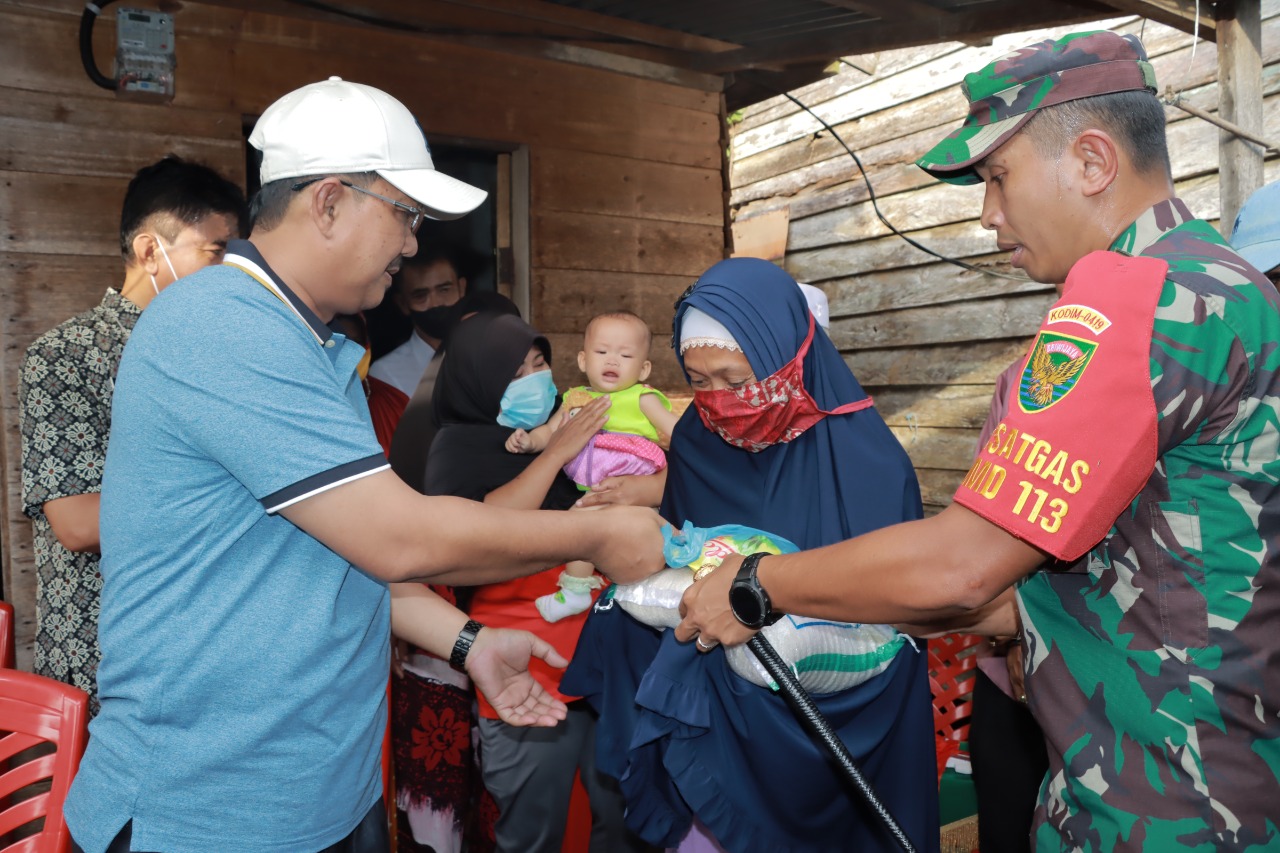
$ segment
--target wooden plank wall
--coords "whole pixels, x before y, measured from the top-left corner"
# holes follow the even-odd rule
[[[1053,297],[1052,288],[1032,282],[1008,280],[938,262],[891,233],[876,217],[854,161],[819,124],[789,101],[779,98],[750,107],[732,129],[730,210],[736,222],[786,207],[791,214],[785,266],[797,279],[820,285],[830,297],[833,339],[910,454],[918,472],[928,510],[944,508],[970,462],[998,373],[1023,351]],[[860,158],[869,175],[884,215],[902,231],[936,251],[999,272],[1011,272],[1004,256],[995,253],[994,238],[977,223],[982,188],[948,186],[934,180],[913,164],[916,158],[963,120],[968,108],[958,85],[964,75],[1022,45],[1072,32],[1103,27],[1142,35],[1159,79],[1202,109],[1217,110],[1216,46],[1202,41],[1193,52],[1191,37],[1163,25],[1127,18],[997,38],[991,46],[973,47],[952,43],[852,58],[839,74],[793,93],[835,129]],[[1178,192],[1198,214],[1216,222],[1218,214],[1218,129],[1171,106],[1166,110],[1172,163]],[[1280,0],[1263,0],[1263,35],[1266,136],[1280,139]],[[1267,180],[1280,179],[1280,162],[1267,162]]]
[[[698,273],[725,255],[724,125],[721,95],[528,57],[509,56],[360,27],[305,21],[184,2],[175,14],[177,41],[177,98],[168,107],[123,102],[88,82],[77,52],[80,0],[0,0],[0,298],[0,458],[4,593],[17,606],[20,665],[29,665],[35,606],[30,527],[21,511],[16,390],[21,355],[37,334],[98,302],[104,289],[123,279],[117,244],[119,209],[127,181],[136,169],[170,152],[203,161],[244,182],[243,122],[286,91],[331,75],[379,86],[407,103],[431,134],[529,147],[533,321],[556,342],[556,371],[562,382],[578,378],[575,361],[584,319],[599,309],[627,307],[643,315],[662,339],[669,331],[672,301]],[[99,66],[107,70],[114,47],[114,15],[99,20],[96,35]],[[660,346],[655,381],[668,388],[680,384],[674,361]]]

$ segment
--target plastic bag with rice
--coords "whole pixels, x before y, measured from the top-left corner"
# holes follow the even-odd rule
[[[834,693],[854,687],[884,671],[907,639],[890,626],[827,621],[788,614],[761,631],[796,674],[802,686],[812,694]],[[654,628],[667,629],[679,624],[678,606],[684,592],[693,581],[694,571],[709,565],[718,566],[729,555],[761,552],[780,554],[797,552],[799,548],[784,538],[763,531],[736,525],[697,528],[687,522],[682,530],[664,527],[664,557],[669,567],[637,583],[610,587],[608,597],[634,618]],[[724,650],[732,670],[752,683],[777,690],[777,686],[745,644]],[[596,606],[609,606],[604,599]]]

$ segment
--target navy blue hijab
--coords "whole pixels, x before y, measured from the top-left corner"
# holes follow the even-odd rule
[[[732,853],[771,853],[892,849],[892,842],[854,794],[846,789],[823,750],[804,732],[781,698],[732,674],[722,649],[702,655],[667,632],[660,635],[603,601],[590,616],[561,689],[587,697],[601,715],[597,736],[597,766],[620,779],[627,802],[627,824],[650,843],[674,847],[697,817]],[[918,484],[904,451],[874,409],[826,417],[793,441],[753,453],[731,446],[706,428],[691,406],[674,429],[662,515],[676,525],[744,524],[778,534],[810,549],[921,515]],[[899,824],[922,852],[938,849],[938,821],[932,713],[924,657],[906,646],[886,671],[855,689],[815,698]],[[809,329],[809,309],[794,280],[775,265],[755,259],[732,259],[708,269],[677,307],[675,340],[685,313],[694,306],[727,326],[760,380],[795,358]],[[823,330],[817,327],[804,366],[804,384],[820,407],[828,411],[867,396]]]
[[[874,409],[826,417],[794,441],[753,453],[731,446],[706,428],[691,405],[674,430],[662,516],[680,527],[688,519],[699,527],[736,523],[776,533],[807,549],[828,545],[894,523],[920,517],[920,494],[915,474],[902,447]],[[724,325],[742,348],[757,379],[763,380],[795,358],[809,329],[810,315],[806,300],[793,279],[777,266],[759,259],[742,258],[723,261],[708,269],[678,306],[674,322],[676,343],[685,313],[694,306]],[[820,408],[829,411],[867,396],[824,331],[817,326],[804,365],[804,385]]]

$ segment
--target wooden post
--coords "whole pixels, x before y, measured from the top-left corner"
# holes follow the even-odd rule
[[[1219,116],[1259,135],[1263,129],[1260,0],[1234,0],[1219,4],[1219,25],[1217,29],[1218,60]],[[1225,131],[1220,131],[1220,232],[1229,236],[1236,216],[1248,196],[1263,184],[1263,147]]]

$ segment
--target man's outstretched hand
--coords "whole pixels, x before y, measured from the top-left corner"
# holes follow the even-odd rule
[[[502,721],[510,725],[552,727],[566,717],[567,709],[564,703],[554,697],[532,677],[529,668],[531,658],[536,657],[559,669],[569,664],[549,643],[526,631],[486,627],[479,632],[467,656],[465,668],[478,690],[483,693]]]

